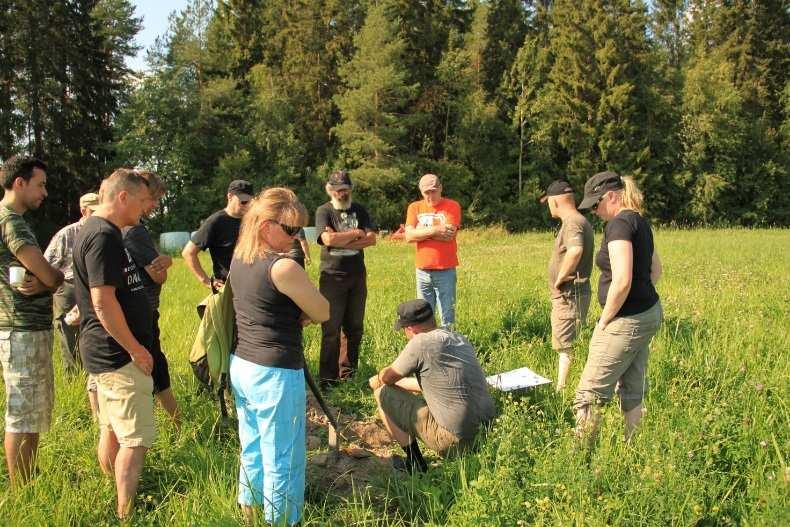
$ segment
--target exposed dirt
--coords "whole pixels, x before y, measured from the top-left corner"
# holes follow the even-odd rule
[[[312,486],[325,490],[349,489],[353,485],[364,486],[391,473],[391,449],[394,445],[387,432],[379,421],[356,421],[350,416],[340,415],[339,420],[338,440],[340,448],[337,453],[328,448],[328,421],[313,395],[309,393],[307,416],[308,480]],[[330,406],[330,410],[337,416],[337,409]]]

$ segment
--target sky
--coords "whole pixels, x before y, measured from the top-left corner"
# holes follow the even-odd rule
[[[136,37],[136,42],[141,48],[136,56],[127,60],[127,65],[134,70],[140,70],[145,69],[145,61],[146,51],[155,41],[156,37],[166,33],[168,25],[168,17],[170,13],[184,8],[189,0],[134,0],[135,10],[135,15],[142,18],[142,28]]]

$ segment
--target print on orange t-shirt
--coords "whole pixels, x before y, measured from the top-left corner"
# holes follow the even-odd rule
[[[442,198],[436,206],[431,206],[424,200],[412,202],[407,209],[406,226],[419,227],[450,224],[460,228],[461,222],[461,208],[457,201],[446,198]],[[449,241],[441,241],[430,239],[416,242],[416,267],[425,270],[437,270],[455,268],[458,264],[456,238]]]

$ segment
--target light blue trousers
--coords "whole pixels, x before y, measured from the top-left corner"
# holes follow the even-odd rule
[[[418,298],[425,300],[430,304],[436,314],[437,299],[438,301],[439,311],[441,315],[441,323],[444,327],[455,323],[456,279],[456,268],[440,270],[425,270],[417,268],[416,271],[416,286]]]
[[[241,446],[238,503],[248,506],[263,506],[265,520],[275,526],[292,525],[300,521],[304,503],[306,456],[305,418],[306,414],[306,400],[304,371],[281,368],[261,366],[232,355],[230,363],[230,376],[239,423],[239,435]]]

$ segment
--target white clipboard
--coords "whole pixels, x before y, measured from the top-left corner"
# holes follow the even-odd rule
[[[493,375],[486,378],[488,384],[495,388],[505,392],[520,389],[525,389],[552,383],[552,381],[537,374],[528,367],[523,367],[513,370]]]

